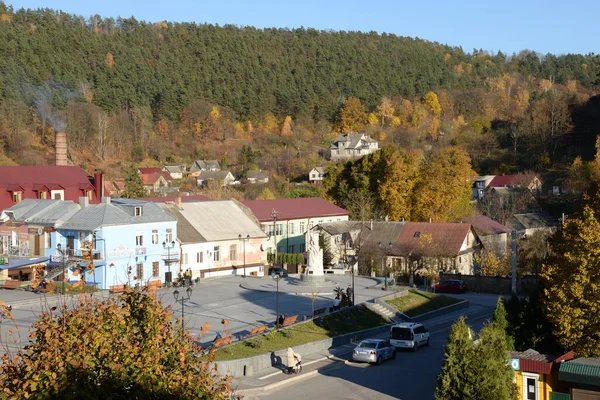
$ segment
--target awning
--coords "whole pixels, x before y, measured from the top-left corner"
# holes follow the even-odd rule
[[[49,261],[49,257],[41,257],[43,258],[29,259],[25,259],[9,260],[9,264],[7,265],[0,265],[0,270],[5,270],[24,267],[30,265],[42,263]]]

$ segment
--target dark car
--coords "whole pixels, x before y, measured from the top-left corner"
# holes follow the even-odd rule
[[[280,277],[288,277],[288,271],[283,268],[279,266],[275,266],[277,267],[273,267],[269,268],[268,273],[269,277],[270,276],[278,275]]]
[[[439,283],[434,286],[434,291],[440,293],[464,293],[468,290],[463,280],[446,280]]]

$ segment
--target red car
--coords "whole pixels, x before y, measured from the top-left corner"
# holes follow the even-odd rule
[[[446,280],[439,283],[434,286],[434,291],[440,293],[464,293],[468,290],[463,280]]]

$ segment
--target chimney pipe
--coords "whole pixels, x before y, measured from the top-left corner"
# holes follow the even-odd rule
[[[179,210],[182,210],[182,201],[181,196],[178,196],[177,199],[177,206]]]
[[[55,162],[56,166],[64,166],[68,165],[67,162],[67,141],[65,132],[61,130],[55,133]]]
[[[103,174],[101,170],[96,169],[94,175],[94,190],[96,197],[97,200],[100,200],[104,195],[103,178]]]
[[[79,205],[80,205],[82,209],[87,207],[89,205],[89,201],[88,197],[84,196],[80,197],[79,198]]]

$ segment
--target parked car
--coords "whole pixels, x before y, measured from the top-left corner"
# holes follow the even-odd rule
[[[434,286],[434,291],[440,293],[464,293],[468,290],[463,280],[446,280],[439,283]]]
[[[387,341],[380,339],[368,339],[360,342],[357,347],[354,348],[352,357],[353,361],[373,363],[380,365],[385,359],[394,359],[396,356],[396,349]]]
[[[421,323],[400,323],[392,326],[390,330],[390,342],[394,347],[411,349],[416,352],[419,346],[429,346],[430,336],[429,332]]]
[[[288,271],[283,268],[284,267],[277,266],[275,267],[273,267],[269,268],[268,273],[268,275],[272,276],[277,275],[280,277],[288,277]]]

